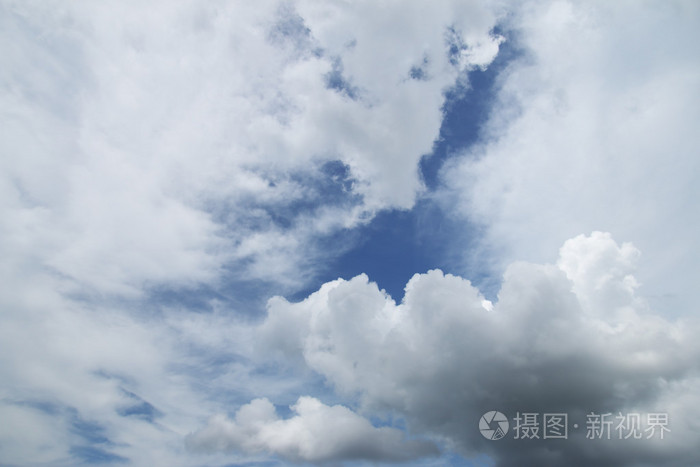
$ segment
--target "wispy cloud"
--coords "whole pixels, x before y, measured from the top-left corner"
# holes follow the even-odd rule
[[[692,205],[699,196],[694,178],[699,169],[696,149],[700,143],[695,127],[698,117],[698,83],[700,68],[693,45],[698,41],[698,7],[690,2],[653,3],[638,9],[623,1],[606,4],[578,2],[528,2],[514,12],[509,23],[515,45],[521,52],[498,77],[497,101],[491,109],[480,143],[469,148],[462,159],[448,163],[442,175],[459,201],[450,200],[449,208],[459,205],[464,216],[484,227],[486,235],[480,240],[484,249],[497,252],[478,266],[500,271],[513,260],[552,261],[552,252],[568,238],[595,230],[606,230],[638,246],[645,253],[637,276],[658,309],[671,313],[693,309],[698,298],[694,287],[697,258],[694,245],[700,219]]]
[[[13,464],[129,461],[138,464],[192,465],[193,461],[182,440],[210,416],[255,398],[300,392],[300,379],[264,371],[253,357],[249,323],[271,290],[283,294],[308,285],[327,259],[344,249],[317,240],[367,222],[381,208],[410,208],[422,187],[416,164],[430,150],[441,124],[444,88],[497,52],[498,39],[489,34],[498,17],[485,7],[443,4],[437,7],[262,2],[255,5],[185,2],[142,5],[118,3],[3,3],[0,12],[3,66],[0,71],[2,130],[0,141],[1,282],[0,303],[0,408],[3,420],[0,461]],[[449,63],[444,33],[453,28],[480,58]],[[71,434],[73,413],[100,428],[105,443],[89,443]],[[21,402],[29,400],[66,407],[52,414]],[[395,432],[374,428],[350,414],[363,428],[394,440]],[[351,96],[328,81],[335,73],[346,88],[358,91]],[[420,63],[427,79],[412,80],[409,71]]]
[[[0,16],[0,366],[0,463],[13,465],[114,463],[156,465],[402,462],[442,465],[454,456],[466,459],[486,454],[502,465],[544,465],[562,460],[617,465],[651,459],[657,464],[695,464],[698,346],[693,340],[698,221],[694,205],[698,114],[697,5],[688,2],[624,3],[528,2],[522,5],[482,2],[200,2],[182,1],[142,4],[118,2],[1,2]],[[547,445],[489,444],[474,427],[484,410],[546,410],[552,405],[576,415],[588,410],[669,411],[674,435],[663,442],[634,445],[571,442],[556,450]],[[320,284],[319,277],[338,277],[333,260],[354,250],[351,239],[382,212],[394,209],[416,216],[415,203],[429,198],[443,204],[415,228],[422,243],[437,239],[438,226],[449,221],[438,249],[461,274],[403,270],[395,277],[410,277],[403,302],[397,303],[364,275]],[[518,52],[500,62],[468,137],[441,142],[444,154],[432,160],[429,188],[424,183],[420,160],[433,151],[445,116],[469,86],[470,72],[488,68],[505,43]],[[499,283],[493,304],[467,278]],[[371,247],[356,261],[384,261]]]

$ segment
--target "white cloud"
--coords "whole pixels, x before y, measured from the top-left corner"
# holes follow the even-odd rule
[[[0,436],[3,440],[2,460],[10,465],[26,465],[30,463],[49,463],[66,456],[67,437],[65,427],[53,417],[25,407],[7,404],[0,404],[0,416],[3,421],[0,431]]]
[[[585,414],[592,412],[665,411],[678,427],[695,423],[679,404],[669,404],[671,390],[684,400],[691,399],[700,348],[693,337],[698,325],[688,321],[669,321],[650,311],[643,300],[635,295],[632,259],[639,253],[631,244],[617,245],[608,234],[596,232],[589,236],[578,236],[565,243],[557,266],[515,262],[507,268],[497,302],[486,308],[482,294],[466,280],[436,270],[414,276],[407,285],[404,301],[398,305],[365,276],[331,282],[298,304],[278,298],[269,303],[269,316],[260,328],[261,350],[289,362],[301,361],[323,376],[341,394],[350,397],[358,396],[364,410],[376,413],[395,413],[405,417],[414,431],[441,435],[465,455],[488,451],[502,465],[555,465],[540,456],[540,448],[557,453],[557,463],[592,463],[601,447],[596,442],[553,445],[512,441],[498,446],[484,440],[475,428],[481,414],[496,408],[514,416],[516,412],[565,412],[585,427]],[[678,429],[674,453],[655,443],[633,446],[612,442],[606,459],[614,459],[617,465],[641,463],[648,456],[658,456],[658,466],[696,457],[692,443],[682,443],[694,435]]]
[[[427,8],[401,4],[335,4],[259,2],[254,5],[183,2],[145,5],[89,2],[77,4],[7,4],[3,14],[3,112],[6,131],[2,141],[3,205],[7,252],[26,257],[39,250],[38,262],[75,281],[79,290],[136,295],[146,286],[162,283],[189,285],[217,280],[225,263],[237,262],[240,275],[297,285],[310,275],[297,272],[314,268],[313,238],[369,220],[376,210],[388,207],[410,208],[421,188],[417,165],[421,156],[430,152],[442,120],[443,91],[470,67],[487,65],[497,52],[500,39],[489,35],[498,17],[483,5],[453,7],[448,2]],[[344,205],[335,206],[315,184],[330,178],[318,168],[335,159],[350,167]],[[445,35],[449,27],[474,56],[451,65]],[[357,92],[354,99],[328,84],[333,72]],[[410,80],[410,69],[423,65],[427,79]],[[285,223],[274,216],[282,209]]]
[[[639,285],[633,275],[641,253],[631,243],[624,243],[618,247],[609,233],[594,232],[591,236],[596,242],[586,242],[583,235],[567,241],[560,250],[560,257],[557,265],[574,284],[573,291],[588,313],[605,313],[610,316],[630,306],[641,308],[645,306],[640,299],[635,299],[635,292]]]
[[[292,461],[320,463],[328,461],[349,460],[368,460],[384,462],[408,461],[421,457],[438,454],[437,447],[428,441],[407,440],[400,430],[388,427],[374,427],[369,421],[340,405],[328,406],[311,397],[301,397],[291,408],[297,415],[287,419],[281,419],[277,416],[274,405],[266,399],[257,399],[241,407],[232,421],[222,415],[213,416],[204,428],[188,436],[187,443],[190,448],[199,451],[223,451],[236,450],[253,453],[267,451]]]
[[[499,272],[513,260],[552,261],[551,253],[565,240],[585,231],[604,230],[633,242],[644,252],[638,273],[639,280],[659,310],[677,315],[694,310],[698,297],[694,283],[698,257],[695,245],[700,225],[694,202],[699,197],[694,176],[700,169],[696,153],[700,141],[695,123],[699,118],[700,63],[694,45],[698,40],[700,10],[694,2],[648,2],[643,7],[633,2],[526,2],[508,17],[507,29],[513,31],[512,45],[521,52],[498,77],[496,100],[479,142],[442,172],[458,201],[462,215],[485,227],[486,237],[480,240],[488,259],[475,268],[490,267]],[[451,213],[455,204],[452,198],[449,207]]]
[[[649,10],[602,4],[530,3],[508,16],[526,53],[504,72],[498,105],[483,143],[447,177],[468,216],[489,226],[488,243],[511,250],[496,259],[505,264],[515,257],[541,261],[565,239],[601,227],[635,243],[646,255],[601,233],[568,240],[556,265],[514,264],[508,268],[498,301],[491,303],[465,279],[432,271],[409,281],[405,302],[397,305],[365,277],[328,283],[300,304],[272,299],[266,323],[253,336],[250,322],[208,296],[202,313],[158,302],[162,290],[186,293],[202,285],[215,290],[228,280],[269,281],[285,292],[308,282],[326,253],[313,240],[368,221],[379,208],[410,208],[423,189],[416,168],[421,155],[430,152],[442,120],[443,93],[470,69],[489,65],[502,41],[490,33],[503,14],[497,6],[466,2],[414,3],[204,3],[183,1],[148,4],[3,2],[0,8],[0,119],[0,257],[0,416],[13,425],[0,427],[0,456],[5,463],[75,465],[84,446],[143,465],[193,465],[201,459],[181,442],[210,416],[250,400],[233,421],[219,417],[189,439],[203,450],[236,449],[243,454],[211,454],[213,464],[273,453],[291,460],[320,462],[351,458],[398,461],[433,453],[430,443],[407,439],[399,429],[374,427],[364,416],[398,414],[411,428],[469,453],[494,448],[480,444],[469,422],[496,403],[504,410],[553,402],[573,411],[624,408],[666,410],[687,431],[664,445],[650,445],[630,456],[698,462],[689,446],[696,429],[686,410],[696,405],[698,348],[691,337],[697,326],[656,316],[640,297],[634,270],[638,261],[645,286],[660,294],[692,287],[697,216],[693,216],[698,74],[693,48],[698,9],[693,3],[652,4]],[[291,418],[279,418],[264,397],[277,402],[308,393],[303,375],[270,372],[254,349],[310,368],[327,379],[358,413],[308,397],[299,398]],[[588,456],[593,448],[572,443],[564,454]],[[627,450],[615,444],[610,455],[626,461]],[[493,451],[505,465],[513,460]],[[658,303],[680,304],[673,296]],[[463,48],[448,56],[451,44]]]
[[[7,2],[0,4],[0,117],[3,126],[0,141],[0,308],[0,411],[22,431],[0,430],[2,461],[75,465],[85,445],[142,465],[194,465],[181,440],[211,414],[253,398],[298,392],[299,380],[253,370],[249,324],[227,305],[205,296],[203,315],[182,305],[170,308],[159,301],[170,291],[196,297],[198,287],[225,292],[243,303],[254,287],[223,290],[228,283],[266,281],[286,292],[311,279],[324,253],[313,240],[368,221],[379,208],[410,207],[421,188],[416,165],[438,135],[444,91],[470,67],[483,65],[496,54],[498,40],[489,35],[498,17],[481,5],[442,4],[428,9],[416,21],[414,8],[399,4],[316,5],[275,2],[160,2],[145,4],[114,2]],[[444,35],[449,27],[480,56],[451,66]],[[358,92],[355,99],[328,84],[333,73]],[[427,79],[410,80],[411,68],[424,65]],[[101,438],[96,441],[77,428],[88,423]],[[393,430],[372,430],[386,440],[396,439]],[[370,443],[377,456],[391,456]],[[340,160],[334,172],[324,164]],[[333,32],[343,33],[337,44]]]

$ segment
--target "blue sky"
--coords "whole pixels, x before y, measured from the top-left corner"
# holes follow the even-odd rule
[[[326,277],[331,280],[337,277],[349,278],[365,272],[397,301],[402,299],[404,286],[413,274],[437,268],[450,273],[462,273],[464,266],[455,259],[446,244],[458,228],[469,235],[479,235],[479,228],[461,220],[456,222],[450,212],[431,198],[431,194],[440,188],[440,170],[446,159],[459,153],[478,140],[480,127],[487,121],[490,103],[494,100],[494,81],[497,73],[503,69],[514,54],[513,47],[510,42],[506,42],[499,48],[499,53],[485,70],[477,69],[467,72],[468,85],[458,84],[446,91],[442,122],[439,134],[430,153],[423,156],[419,164],[420,175],[425,184],[427,191],[410,210],[389,210],[377,214],[368,225],[358,229],[350,235],[359,244],[341,256]],[[487,281],[480,277],[470,277],[475,281]],[[468,239],[464,247],[468,249]]]
[[[571,0],[512,2],[199,2],[185,0],[147,4],[0,2],[0,116],[0,416],[0,465],[135,465],[201,466],[306,465],[540,466],[557,465],[697,465],[700,379],[697,308],[698,167],[700,63],[696,54],[700,8],[695,2],[579,2]],[[581,429],[566,440],[518,440],[514,427],[498,442],[479,433],[480,416],[497,409],[513,420],[517,413],[566,413],[584,427],[586,413],[667,414],[670,430],[665,439],[588,440]]]
[[[441,189],[440,170],[448,158],[462,153],[468,147],[478,141],[481,126],[487,121],[492,102],[495,98],[495,78],[517,54],[513,41],[505,41],[491,64],[485,69],[478,68],[467,72],[465,82],[446,89],[440,130],[430,153],[424,154],[419,163],[419,174],[427,189],[409,210],[386,210],[378,213],[368,224],[325,240],[330,243],[350,244],[350,249],[337,258],[331,260],[327,270],[321,276],[322,282],[340,277],[348,279],[365,272],[397,301],[401,301],[406,283],[416,273],[437,269],[450,273],[472,273],[470,279],[487,288],[484,292],[491,297],[495,292],[493,282],[500,283],[500,274],[493,275],[489,270],[476,271],[456,258],[447,244],[457,230],[468,236],[479,236],[480,226],[470,224],[464,219],[455,219],[453,214],[433,198],[433,194]],[[313,289],[305,289],[292,295],[293,299],[306,297]],[[324,192],[324,196],[333,196],[335,192],[331,187],[330,193]],[[496,27],[493,34],[503,34]],[[462,247],[469,248],[469,238]]]

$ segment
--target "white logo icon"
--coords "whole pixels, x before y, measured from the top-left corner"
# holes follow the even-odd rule
[[[498,440],[504,437],[508,431],[509,427],[509,423],[505,415],[497,411],[489,411],[482,416],[479,422],[479,430],[484,437],[490,440]]]

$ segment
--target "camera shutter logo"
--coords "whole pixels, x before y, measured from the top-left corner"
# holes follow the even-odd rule
[[[482,416],[479,422],[479,430],[484,437],[490,440],[498,440],[504,437],[508,431],[509,427],[509,423],[505,415],[497,411],[489,411]]]

